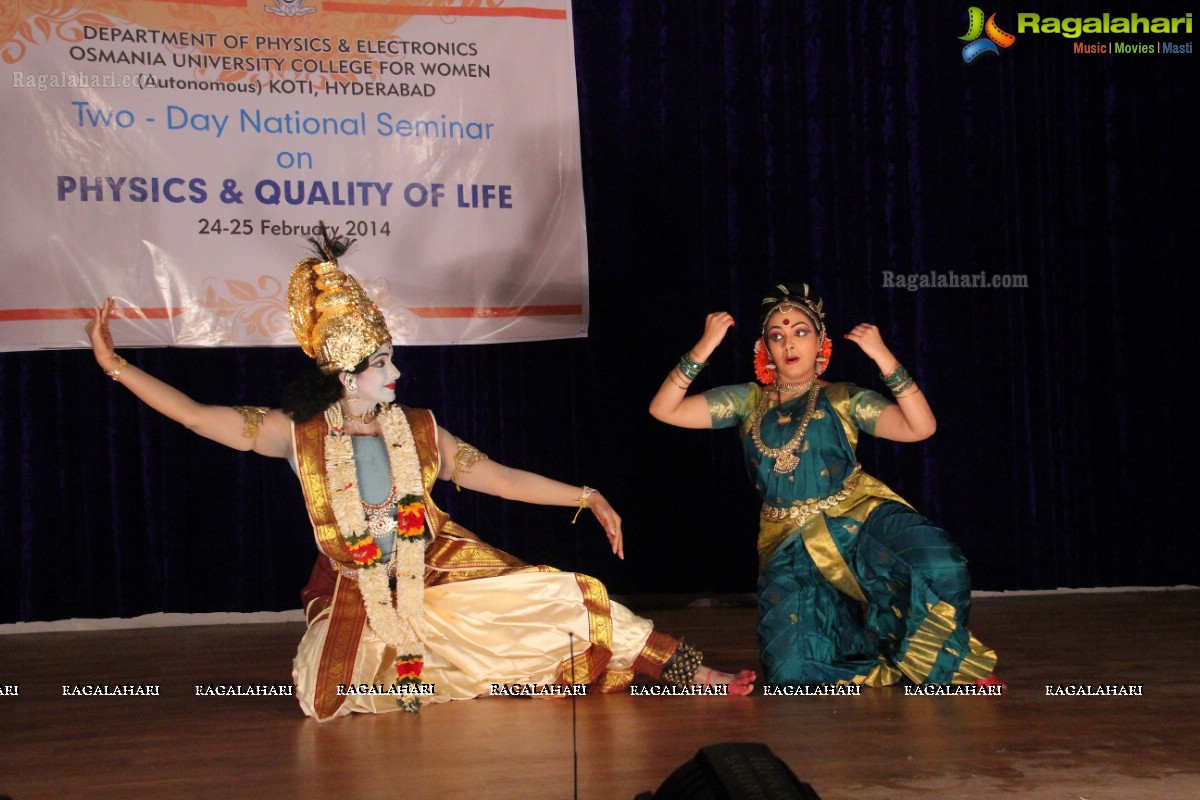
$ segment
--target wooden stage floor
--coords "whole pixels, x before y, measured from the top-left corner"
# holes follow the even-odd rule
[[[678,697],[588,696],[577,704],[579,798],[629,798],[656,787],[705,745],[726,741],[764,742],[825,800],[1014,797],[1074,800],[1200,798],[1200,686],[1196,663],[1200,632],[1200,590],[986,596],[976,600],[972,627],[979,638],[997,650],[1007,690],[1003,697],[908,696],[901,688],[865,690],[860,697]],[[19,800],[42,798],[571,798],[572,784],[572,706],[570,701],[491,698],[428,707],[418,715],[355,716],[321,724],[304,719],[292,697],[197,697],[196,684],[289,684],[291,659],[303,625],[281,623],[0,636],[0,685],[19,689],[0,696],[0,794]],[[753,608],[643,609],[664,631],[686,635],[717,667],[756,666]],[[63,685],[87,684],[160,684],[160,697],[63,697]],[[1141,685],[1142,696],[1048,696],[1046,686]]]

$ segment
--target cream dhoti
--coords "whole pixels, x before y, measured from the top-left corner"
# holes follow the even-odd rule
[[[602,584],[589,576],[530,568],[498,576],[427,587],[420,634],[425,650],[422,702],[437,702],[491,695],[493,685],[591,684],[593,691],[621,690],[628,685],[635,671],[656,675],[674,650],[674,639],[653,632],[652,622],[609,600]],[[360,635],[351,672],[344,684],[345,699],[334,715],[356,712],[383,712],[398,709],[395,697],[385,691],[394,681],[393,652],[366,624]],[[329,630],[328,608],[311,623],[300,644],[293,670],[297,696],[306,714],[319,717],[315,704],[317,677]]]

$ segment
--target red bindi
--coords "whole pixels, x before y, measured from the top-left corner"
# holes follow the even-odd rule
[[[783,321],[783,325],[785,326],[790,325],[790,320],[789,320],[785,318]]]

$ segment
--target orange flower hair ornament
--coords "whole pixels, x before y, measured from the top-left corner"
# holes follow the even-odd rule
[[[754,350],[754,363],[755,375],[759,382],[765,386],[772,385],[776,380],[776,366],[771,362],[763,338],[756,339]],[[832,342],[828,337],[824,337],[820,353],[816,360],[815,373],[818,376],[822,375],[827,369],[832,354]]]
[[[770,385],[774,383],[775,379],[775,366],[770,360],[762,338],[761,337],[756,340],[754,348],[754,368],[756,377],[761,384],[766,385]]]
[[[822,375],[827,369],[831,356],[833,347],[831,339],[825,336],[820,353],[816,360],[815,373],[818,376]]]

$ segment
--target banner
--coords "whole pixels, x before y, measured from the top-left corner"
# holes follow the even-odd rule
[[[0,351],[87,346],[83,328],[92,308],[112,294],[120,307],[112,330],[118,345],[294,345],[285,303],[287,279],[319,223],[358,241],[342,262],[377,301],[397,342],[413,344],[534,340],[586,335],[588,306],[586,247],[570,0],[414,0],[404,3],[336,2],[332,0],[19,0],[0,9],[0,127],[3,137],[4,256],[0,260]]]

